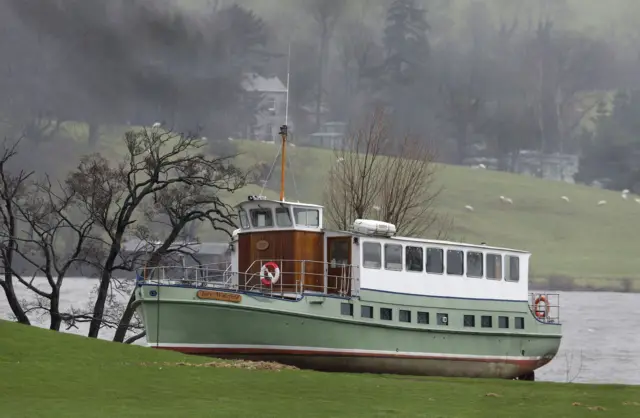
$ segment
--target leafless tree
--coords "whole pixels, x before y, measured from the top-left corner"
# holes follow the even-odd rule
[[[347,136],[344,146],[335,152],[335,160],[331,168],[324,198],[327,216],[333,226],[342,230],[348,230],[355,219],[360,218],[372,217],[395,224],[399,234],[418,236],[428,233],[441,237],[448,232],[449,223],[444,216],[437,214],[434,204],[442,189],[436,182],[436,167],[434,163],[434,154],[426,143],[408,135],[398,138],[391,137],[391,129],[387,115],[384,110],[377,108],[361,126]]]
[[[103,323],[108,295],[114,273],[119,270],[130,270],[136,266],[121,257],[121,246],[126,236],[146,233],[146,227],[136,215],[146,203],[157,201],[160,207],[171,208],[174,212],[168,213],[169,219],[173,219],[170,233],[165,240],[168,248],[187,223],[193,220],[209,220],[215,228],[222,224],[231,225],[233,217],[228,206],[222,200],[221,193],[231,193],[246,185],[247,173],[235,167],[231,162],[233,156],[209,157],[202,152],[203,141],[192,135],[176,134],[170,131],[155,129],[126,132],[125,136],[126,156],[119,164],[113,165],[103,156],[95,154],[84,157],[78,167],[67,177],[66,186],[74,192],[82,215],[94,221],[96,226],[102,230],[101,243],[103,251],[91,262],[99,268],[100,278],[94,305],[90,317],[89,337],[96,338]],[[176,217],[175,213],[182,213],[183,217]],[[117,338],[125,338],[120,331]],[[170,206],[169,200],[176,206]],[[122,330],[122,323],[117,327]]]

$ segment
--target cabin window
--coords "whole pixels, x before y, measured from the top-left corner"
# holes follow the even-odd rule
[[[247,214],[245,210],[240,210],[239,212],[239,216],[241,227],[241,228],[245,229],[249,229],[251,227],[250,226]]]
[[[464,315],[463,320],[463,326],[466,327],[475,327],[475,316],[473,315]]]
[[[345,239],[333,239],[329,240],[328,255],[330,262],[331,268],[334,268],[349,265],[350,263],[349,259],[350,257],[350,239],[349,238]]]
[[[389,270],[402,271],[402,246],[395,244],[385,244],[385,269]]]
[[[492,323],[492,317],[490,316],[482,316],[481,319],[481,327],[484,328],[490,328],[493,326]]]
[[[506,265],[505,280],[513,282],[519,282],[519,257],[515,256],[506,256]]]
[[[405,322],[410,323],[411,321],[411,311],[405,310],[400,310],[399,313],[399,321],[401,322]]]
[[[429,313],[427,312],[418,312],[417,315],[417,322],[421,324],[429,324]]]
[[[287,208],[276,208],[275,212],[276,216],[276,223],[278,227],[290,227],[293,225],[289,209]]]
[[[378,243],[369,242],[365,242],[362,246],[363,256],[363,267],[373,269],[381,269],[381,245]]]
[[[390,308],[380,308],[380,319],[385,320],[392,320],[392,309]]]
[[[271,209],[252,209],[250,211],[251,223],[254,228],[265,227],[273,227],[273,215]]]
[[[516,317],[515,320],[515,328],[518,329],[524,329],[525,327],[524,318],[522,317]]]
[[[296,225],[302,226],[313,227],[319,227],[319,210],[315,209],[301,208],[294,208],[294,213]]]
[[[423,272],[423,249],[420,247],[407,246],[405,249],[406,267],[407,271],[419,272]]]
[[[361,317],[366,318],[373,318],[373,307],[371,306],[363,306],[365,305],[361,306]]]
[[[483,254],[478,252],[467,252],[467,277],[483,278]]]
[[[448,326],[448,314],[444,313],[437,313],[437,324],[439,325]]]
[[[498,317],[499,321],[499,328],[509,328],[509,317],[504,316],[500,316]]]
[[[341,314],[344,315],[349,316],[353,316],[353,305],[349,303],[341,303]]]
[[[502,280],[502,256],[499,254],[486,254],[486,277],[489,279]]]
[[[457,250],[447,250],[447,274],[452,275],[463,275],[464,271],[464,255],[463,251]]]
[[[427,248],[426,255],[426,269],[427,273],[440,274],[444,273],[444,263],[443,250],[438,248]]]

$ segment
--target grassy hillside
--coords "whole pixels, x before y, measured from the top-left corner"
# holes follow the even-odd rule
[[[453,166],[440,166],[438,180],[444,189],[437,204],[437,210],[454,216],[455,227],[451,237],[475,243],[486,242],[491,245],[509,246],[532,251],[532,277],[564,276],[585,280],[640,277],[636,253],[640,230],[640,204],[633,200],[638,196],[632,196],[627,200],[622,199],[619,193],[582,186],[493,171]],[[311,148],[292,147],[287,150],[291,168],[288,173],[286,194],[289,199],[321,203],[328,169],[334,156],[331,151]],[[277,152],[277,145],[240,141],[243,165],[263,161],[271,165]],[[278,187],[280,171],[278,164],[273,171],[270,187]],[[513,199],[513,205],[504,204],[499,198],[500,194]],[[607,205],[597,206],[599,200],[607,200]],[[473,206],[474,212],[465,209],[466,204]],[[561,196],[567,196],[571,202],[562,201]]]
[[[334,374],[295,370],[243,369],[228,367],[191,367],[211,360],[133,346],[129,346],[0,321],[0,416],[9,418],[64,417],[217,417],[417,417],[501,417],[528,416],[534,412],[542,416],[582,417],[593,412],[599,416],[636,417],[640,412],[640,388],[616,385],[557,384],[495,380],[449,379],[390,376]]]

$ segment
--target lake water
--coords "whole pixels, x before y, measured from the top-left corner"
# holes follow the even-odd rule
[[[536,372],[536,380],[564,382],[640,384],[640,335],[636,328],[640,315],[640,294],[634,294],[582,292],[559,292],[561,305],[560,318],[563,324],[564,336],[559,353],[553,361]],[[66,280],[63,288],[62,309],[72,306],[77,307],[84,306],[97,280],[78,278],[71,278]],[[0,318],[9,318],[10,310],[3,291],[0,290]],[[86,335],[88,324],[80,324],[78,329],[73,329],[66,332]],[[113,335],[112,330],[102,330],[100,338],[110,339]],[[20,298],[31,296],[20,289]],[[46,319],[38,325],[47,327]],[[145,340],[141,339],[135,344],[145,344]]]

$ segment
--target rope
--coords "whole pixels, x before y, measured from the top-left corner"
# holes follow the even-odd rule
[[[278,147],[278,151],[275,157],[267,177],[263,183],[260,193],[260,195],[262,195],[266,186],[266,185],[269,180],[277,161],[278,157],[279,155],[280,157],[281,149],[282,148]]]

